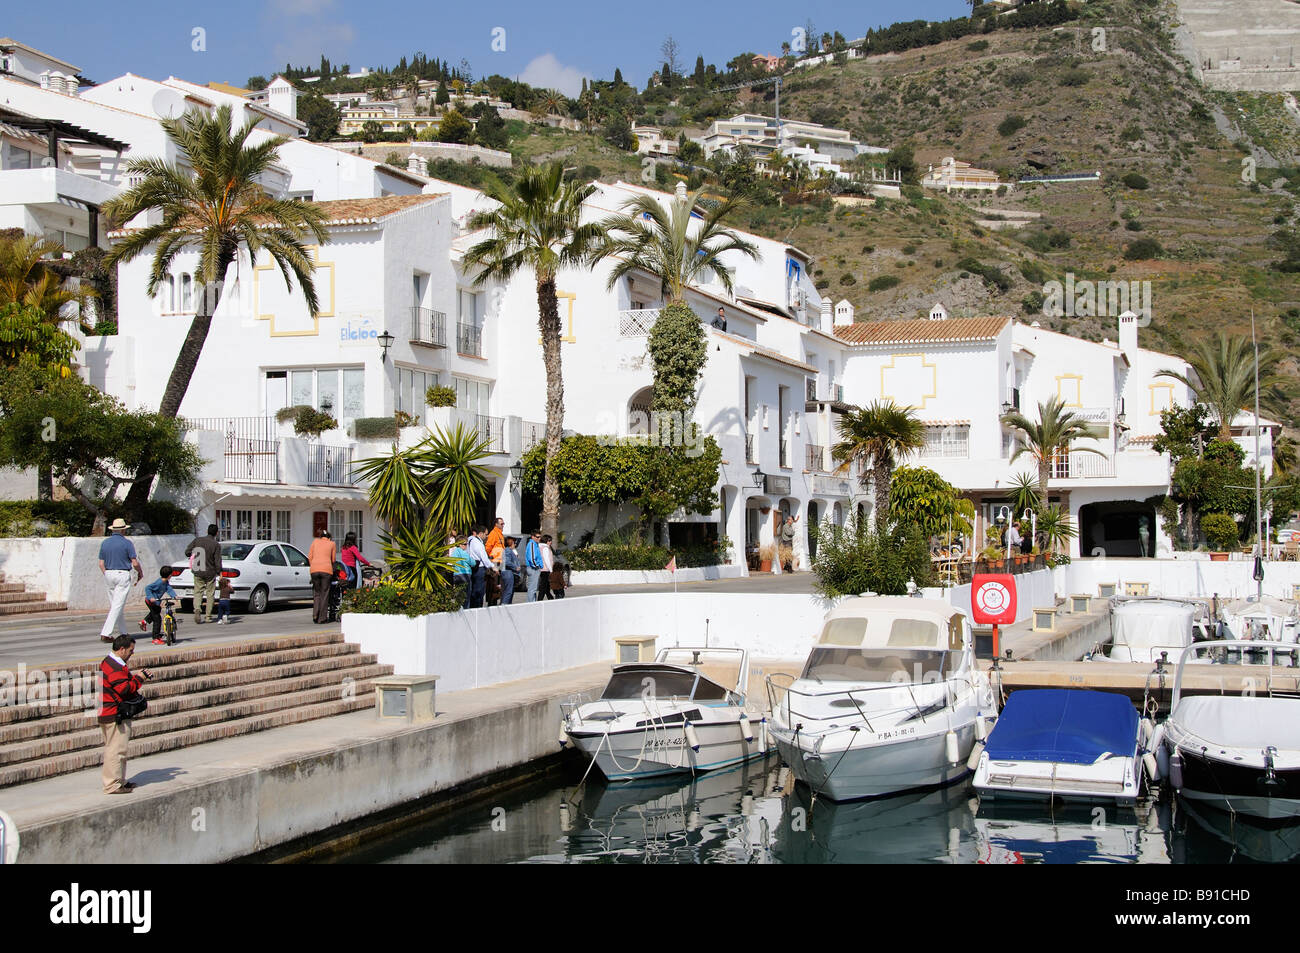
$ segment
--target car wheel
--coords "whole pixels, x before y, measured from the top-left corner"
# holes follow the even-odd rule
[[[255,588],[250,597],[248,604],[248,610],[250,614],[261,614],[266,611],[268,603],[269,592],[266,586],[260,585]]]

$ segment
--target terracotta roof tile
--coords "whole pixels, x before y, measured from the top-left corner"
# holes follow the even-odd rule
[[[892,344],[933,343],[990,340],[995,338],[1012,322],[1010,317],[982,317],[978,318],[940,320],[920,319],[892,321],[857,322],[851,325],[834,327],[836,338],[851,344]]]
[[[372,222],[410,208],[442,197],[442,193],[370,198],[358,198],[321,201],[316,203],[327,214],[327,222],[332,224],[337,223]]]

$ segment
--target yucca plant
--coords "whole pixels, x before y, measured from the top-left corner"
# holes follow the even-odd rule
[[[1037,479],[1030,473],[1018,473],[1012,479],[1008,488],[1011,494],[1011,506],[1018,519],[1026,510],[1039,511],[1041,500],[1041,493]]]
[[[428,521],[414,524],[402,524],[389,533],[381,533],[379,539],[388,567],[388,574],[398,585],[420,590],[431,591],[447,586],[455,569],[455,561],[448,553],[446,532]]]
[[[1053,554],[1065,548],[1069,540],[1077,536],[1077,529],[1070,520],[1068,514],[1058,505],[1054,504],[1039,512],[1037,518],[1037,532],[1042,534],[1047,551]]]

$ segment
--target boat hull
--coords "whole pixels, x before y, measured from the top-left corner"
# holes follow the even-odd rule
[[[1300,769],[1278,770],[1274,773],[1275,785],[1266,784],[1266,769],[1220,760],[1189,746],[1176,746],[1182,762],[1181,773],[1182,784],[1177,789],[1180,795],[1199,804],[1266,820],[1286,820],[1300,817]]]
[[[681,723],[658,727],[610,732],[570,729],[566,733],[571,743],[589,759],[594,760],[596,768],[609,780],[658,777],[719,769],[736,765],[765,754],[756,717],[751,724],[754,735],[752,742],[742,738],[739,721],[699,722],[692,723],[700,748],[697,752],[688,745]]]
[[[890,741],[853,744],[833,749],[824,745],[820,752],[813,750],[809,736],[774,730],[775,741],[782,758],[797,778],[819,795],[838,802],[885,796],[915,789],[942,786],[956,782],[970,773],[966,763],[975,740],[974,721],[953,730],[957,733],[959,760],[952,762],[947,757],[947,729]],[[855,734],[870,735],[864,731]]]

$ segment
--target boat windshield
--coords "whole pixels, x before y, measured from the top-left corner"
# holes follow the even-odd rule
[[[817,646],[812,650],[801,677],[830,681],[922,683],[939,681],[950,673],[955,662],[955,653],[937,650],[855,649]]]
[[[696,673],[661,670],[642,670],[614,673],[601,697],[608,700],[629,700],[642,697],[651,698],[676,698],[702,700],[722,700],[726,698],[726,689],[705,678],[700,678],[696,688]]]

